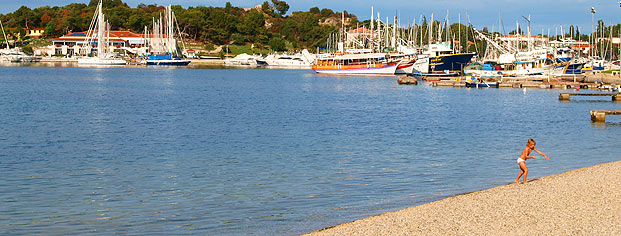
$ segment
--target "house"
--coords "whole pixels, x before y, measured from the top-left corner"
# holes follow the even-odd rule
[[[192,49],[187,49],[189,50],[184,51],[184,56],[188,57],[189,58],[198,58],[196,54],[196,50]]]
[[[35,37],[40,37],[45,33],[45,29],[43,28],[33,28],[35,29],[30,29],[26,30],[26,36]]]

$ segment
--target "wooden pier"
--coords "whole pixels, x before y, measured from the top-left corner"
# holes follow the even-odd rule
[[[397,82],[399,83],[397,84],[412,85],[416,85],[418,84],[418,80],[417,79],[413,77],[403,76],[398,76]]]
[[[621,115],[621,110],[592,110],[590,111],[591,117],[591,121],[594,122],[605,122],[606,115]]]
[[[559,93],[559,100],[569,100],[570,96],[611,96],[613,101],[621,101],[621,93]]]

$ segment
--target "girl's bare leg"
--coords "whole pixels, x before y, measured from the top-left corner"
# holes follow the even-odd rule
[[[516,178],[514,182],[516,183],[520,183],[519,182],[520,177],[524,174],[524,172],[523,170],[520,165],[520,172]]]
[[[526,183],[527,176],[528,172],[528,169],[525,163],[526,162],[521,162],[520,161],[519,166],[520,164],[521,174],[520,173],[521,176],[523,171],[523,180],[522,184]],[[519,180],[519,175],[518,178]]]

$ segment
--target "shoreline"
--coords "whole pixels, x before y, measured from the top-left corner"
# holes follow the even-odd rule
[[[526,184],[508,184],[474,192],[460,194],[436,201],[374,216],[326,228],[306,235],[449,235],[539,235],[543,234],[560,235],[621,235],[621,161],[616,161],[529,180]]]

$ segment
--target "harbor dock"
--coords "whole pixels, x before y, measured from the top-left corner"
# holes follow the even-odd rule
[[[613,101],[621,101],[621,93],[559,93],[559,100],[569,100],[570,96],[611,96]]]
[[[512,78],[506,79],[507,78],[498,81],[498,88],[530,88],[553,89],[596,89],[598,86],[598,84],[591,82],[581,82],[565,81],[558,79],[544,79],[536,78],[538,79],[528,78]],[[432,86],[464,87],[466,79],[465,77],[443,77],[439,78],[435,78],[432,80],[422,79],[430,82]],[[490,82],[497,82],[495,81],[487,81]]]
[[[606,116],[607,115],[621,115],[621,110],[592,110],[590,111],[591,117],[591,121],[594,122],[605,122]]]
[[[486,78],[488,83],[498,83],[498,88],[529,88],[552,89],[596,89],[600,88],[601,83],[616,84],[621,84],[621,78],[608,75],[603,75],[601,74],[564,75],[537,76],[527,77],[496,77]],[[430,82],[431,86],[465,87],[465,82],[472,78],[469,76],[453,76],[451,77],[421,77],[420,80]],[[398,77],[399,84],[405,84],[406,79],[402,77]]]

